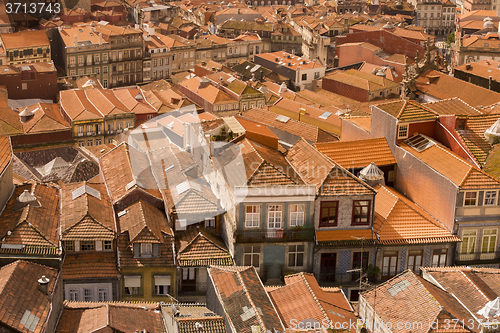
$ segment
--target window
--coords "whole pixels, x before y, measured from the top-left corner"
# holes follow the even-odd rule
[[[128,296],[135,295],[139,295],[140,291],[141,281],[141,276],[125,276],[124,279],[125,295],[130,295]]]
[[[303,204],[291,204],[290,207],[290,226],[294,227],[295,226],[302,226],[304,223],[304,217],[305,205]]]
[[[79,140],[78,142],[78,146],[80,147],[84,147],[84,143],[85,144],[83,140]]]
[[[77,289],[70,289],[69,292],[69,300],[72,301],[79,301],[79,290]]]
[[[94,241],[86,241],[82,240],[81,242],[80,240],[80,250],[83,251],[94,251],[95,247]]]
[[[408,124],[403,124],[398,126],[398,139],[403,139],[408,138]]]
[[[438,249],[433,251],[432,263],[431,266],[434,267],[446,267],[447,251],[446,249]]]
[[[473,253],[475,252],[476,242],[476,231],[474,230],[470,230],[466,231],[463,231],[462,236],[462,241],[461,248],[460,252],[463,254]]]
[[[85,288],[84,291],[84,301],[87,302],[92,302],[93,300],[93,289],[89,289]]]
[[[288,250],[288,255],[289,259],[288,264],[289,267],[302,267],[304,264],[304,245],[289,245]]]
[[[336,253],[321,253],[320,266],[320,280],[323,282],[335,282],[336,270]]]
[[[74,56],[72,57],[70,57],[69,60],[70,66],[74,66],[76,62],[75,60],[76,60]]]
[[[109,301],[108,294],[108,289],[106,288],[99,288],[98,291],[98,301],[100,302],[104,302]]]
[[[244,248],[243,261],[243,265],[246,266],[253,266],[257,268],[260,266],[260,246],[249,245],[245,245]]]
[[[477,192],[465,192],[464,201],[464,206],[476,206],[477,204]]]
[[[282,213],[282,206],[280,205],[269,205],[268,208],[268,228],[271,229],[280,229],[281,227]]]
[[[108,73],[108,68],[109,67],[105,66],[103,68],[103,73],[106,74]]]
[[[330,226],[336,226],[337,224],[338,206],[338,201],[331,201],[327,202],[323,201],[325,202],[321,202],[319,227],[323,227]]]
[[[100,139],[95,139],[95,144],[97,145],[101,145],[102,144],[102,140]]]
[[[245,227],[249,227],[247,228],[254,227],[259,227],[260,217],[260,206],[256,205],[247,205],[245,208],[246,211],[245,216]]]
[[[358,201],[353,201],[353,210],[352,225],[364,225],[369,224],[370,206],[370,200],[356,200]]]
[[[205,221],[205,227],[208,227],[215,228],[215,218],[206,218]]]
[[[103,80],[103,87],[106,88],[108,87],[108,81],[107,80]]]
[[[368,267],[369,259],[369,252],[354,252],[353,255],[352,265],[352,269],[360,269],[364,270]],[[358,280],[360,277],[360,273],[362,272],[353,272],[352,275],[352,280]]]
[[[110,240],[105,240],[103,243],[103,249],[106,250],[112,250],[112,241]]]
[[[93,140],[87,140],[87,146],[93,146]]]
[[[74,242],[72,241],[64,241],[64,247],[65,251],[74,251]]]
[[[141,252],[141,257],[145,257],[152,256],[152,244],[150,243],[141,243],[140,254]]]
[[[314,77],[315,79],[319,79],[320,77],[320,72],[315,72]]]
[[[496,246],[497,233],[497,229],[488,229],[483,231],[482,246],[481,252],[484,253],[490,253],[495,252]]]
[[[165,276],[159,275],[161,276],[154,276],[155,284],[155,294],[159,296],[166,295],[170,294],[171,276],[169,275],[163,275]]]
[[[383,255],[382,278],[388,278],[393,276],[396,275],[397,271],[398,253],[397,251],[393,251],[389,252],[384,252]]]
[[[496,205],[497,196],[497,192],[495,191],[485,191],[484,204],[486,206],[492,205]]]
[[[306,74],[302,74],[302,81],[308,80],[307,79],[307,72]]]
[[[419,271],[418,271],[422,265],[423,251],[419,250],[410,250],[408,256],[408,269],[412,270],[414,272],[419,273]]]

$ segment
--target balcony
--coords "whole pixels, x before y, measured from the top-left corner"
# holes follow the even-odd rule
[[[497,252],[491,252],[485,253],[481,252],[465,253],[456,253],[456,262],[459,263],[468,263],[472,264],[476,262],[481,263],[487,263],[500,262],[500,251],[495,251]]]
[[[314,228],[311,226],[303,226],[301,227],[297,227],[290,229],[278,229],[256,230],[236,230],[236,242],[249,243],[274,242],[304,241],[314,241]]]

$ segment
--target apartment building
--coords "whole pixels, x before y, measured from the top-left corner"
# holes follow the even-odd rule
[[[456,5],[449,0],[414,0],[409,2],[417,9],[417,26],[423,27],[425,32],[434,35],[446,35],[454,31],[455,25]]]
[[[33,31],[28,30],[20,32],[0,34],[1,45],[5,51],[6,55],[6,65],[17,64],[31,62],[46,62],[51,60],[51,48],[48,37],[45,31]]]

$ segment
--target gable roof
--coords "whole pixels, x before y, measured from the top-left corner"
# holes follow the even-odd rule
[[[63,131],[65,130],[70,131],[71,127],[69,123],[63,117],[59,109],[59,105],[54,103],[38,103],[25,108],[25,109],[33,112],[34,116],[30,119],[21,123],[24,134],[37,134],[50,132]]]
[[[399,146],[416,157],[431,168],[445,177],[462,190],[469,189],[477,189],[500,188],[500,182],[493,177],[481,170],[477,168],[434,140],[426,138],[433,143],[431,146],[419,152],[410,146],[405,142],[400,143]]]
[[[191,304],[187,303],[185,304],[161,304],[162,312],[165,318],[173,318],[178,324],[179,332],[186,333],[200,333],[199,323],[201,325],[203,332],[212,333],[226,333],[226,328],[224,320],[222,317],[212,312],[212,311],[202,304],[193,303]],[[173,313],[173,309],[177,310],[179,315],[175,316]]]
[[[393,116],[401,122],[406,122],[428,120],[432,120],[437,119],[437,113],[433,111],[425,106],[415,101],[411,100],[401,100],[399,101],[391,102],[382,104],[378,104],[376,107],[388,113]]]
[[[285,286],[270,291],[269,294],[284,324],[288,328],[293,327],[298,323],[312,319],[320,323],[325,322],[331,322],[334,327],[348,327],[348,323],[357,321],[351,306],[345,297],[341,289],[334,289],[327,292],[320,287],[314,276],[310,273],[299,273],[285,276]],[[335,323],[342,323],[342,326]]]
[[[337,141],[340,139],[335,135],[325,131],[315,126],[301,122],[291,118],[278,115],[276,113],[257,108],[253,108],[243,112],[241,117],[253,120],[274,128],[302,137],[309,141],[314,143],[321,142],[330,142]]]
[[[243,333],[252,333],[252,326],[258,326],[264,331],[284,330],[278,314],[261,282],[259,277],[254,267],[231,266],[225,267],[217,266],[213,266],[208,269],[210,278],[214,285],[217,296],[225,312],[226,318],[233,330]]]
[[[355,195],[374,194],[373,189],[340,165],[330,159],[312,146],[303,139],[301,139],[291,148],[287,151],[287,159],[290,163],[298,172],[307,184],[311,184],[316,186],[317,192],[321,195]]]
[[[454,98],[445,99],[433,102],[422,104],[424,106],[433,111],[439,115],[461,115],[474,116],[483,114],[483,112],[465,102],[459,97],[452,97]]]
[[[397,163],[389,147],[385,138],[375,138],[373,139],[360,140],[344,142],[320,143],[315,144],[316,149],[346,169],[358,168],[365,167],[371,163],[375,163],[375,165],[380,166],[395,164]]]
[[[481,309],[485,306],[487,302],[494,300],[500,296],[500,270],[495,268],[454,267],[444,267],[434,268],[430,267],[426,268],[422,267],[423,277],[430,282],[442,288],[459,299],[462,304],[479,318],[482,318],[485,322],[487,319],[477,313]]]
[[[166,333],[160,311],[160,307],[158,303],[136,303],[134,304],[122,302],[82,303],[65,301],[63,310],[56,331],[58,333],[73,333],[94,332],[106,328],[121,332],[138,332],[143,330],[149,333]]]
[[[377,240],[382,244],[388,245],[401,244],[421,244],[451,242],[457,242],[461,240],[454,235],[430,215],[414,203],[392,188],[381,185],[379,185],[374,188],[377,192],[375,199],[374,231],[378,234]]]
[[[323,80],[329,80],[329,79],[344,83],[344,84],[358,88],[363,89],[370,92],[379,90],[389,88],[399,87],[399,84],[384,77],[375,75],[368,73],[362,72],[358,70],[354,69],[350,69],[345,71],[335,71],[327,75]]]
[[[234,264],[233,259],[222,238],[209,231],[204,228],[198,228],[188,227],[187,231],[180,231],[176,232],[177,254],[178,262],[179,266],[188,267],[204,266],[217,265],[221,266],[232,265]]]
[[[18,260],[0,268],[0,322],[7,327],[17,332],[30,333],[36,333],[45,332],[45,328],[52,308],[51,304],[51,300],[58,277],[58,270],[53,268],[22,260]],[[43,276],[49,279],[48,286],[48,295],[38,289],[38,280]]]
[[[116,229],[113,209],[104,184],[82,182],[62,186],[61,191],[61,231],[63,240],[70,240],[83,238],[108,239],[114,239]]]
[[[142,200],[140,200],[126,208],[123,212],[124,214],[118,217],[119,224],[121,233],[128,232],[130,242],[142,242],[146,237],[148,242],[157,243],[164,243],[163,234],[173,236],[173,232],[169,225],[164,213],[152,205]]]
[[[10,138],[6,136],[7,137],[0,136],[0,175],[2,175],[7,167],[11,164],[12,154],[12,149],[11,145]]]
[[[423,323],[423,325],[411,328],[413,333],[427,333],[429,330],[427,323],[443,320],[442,316],[448,314],[452,319],[456,318],[465,325],[471,320],[474,321],[473,317],[452,295],[421,278],[411,271],[408,270],[368,291],[362,293],[361,297],[365,299],[371,306],[376,309],[376,314],[385,322],[395,323],[400,322]],[[463,332],[461,323],[459,332]]]
[[[30,246],[41,247],[48,247],[57,252],[59,248],[58,230],[59,228],[59,189],[54,186],[46,184],[31,183],[16,188],[5,209],[0,217],[0,237],[5,239],[0,243],[9,244],[22,244],[26,248]],[[34,201],[24,204],[19,201],[21,194],[24,197],[31,197]]]

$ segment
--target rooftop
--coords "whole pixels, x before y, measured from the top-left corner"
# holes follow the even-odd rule
[[[313,61],[307,60],[295,55],[293,55],[284,51],[276,51],[278,52],[266,53],[262,53],[255,56],[276,63],[280,63],[283,67],[288,68],[293,70],[306,69],[321,68],[325,67]]]
[[[49,40],[45,31],[43,30],[27,30],[19,32],[1,34],[0,39],[2,40],[3,46],[6,50],[12,50],[24,48],[35,47],[50,47]]]

